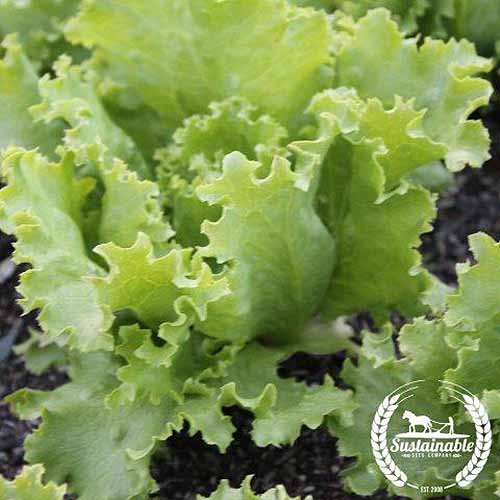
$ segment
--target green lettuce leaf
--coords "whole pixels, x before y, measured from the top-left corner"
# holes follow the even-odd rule
[[[12,481],[8,481],[0,475],[0,498],[7,500],[63,500],[66,492],[66,486],[58,486],[51,482],[46,485],[42,484],[42,478],[44,471],[43,465],[25,466],[20,474]]]
[[[64,367],[67,362],[67,355],[64,349],[53,343],[48,343],[50,339],[37,330],[29,329],[29,339],[14,347],[14,352],[19,355],[22,355],[27,369],[33,374],[40,375],[52,367]]]
[[[70,125],[72,129],[66,130],[64,137],[65,148],[73,152],[79,165],[85,164],[108,163],[114,158],[118,158],[126,162],[130,169],[136,172],[142,177],[151,177],[150,168],[133,142],[120,128],[113,123],[102,104],[96,89],[96,82],[92,82],[92,75],[88,72],[83,71],[80,66],[71,66],[71,59],[63,55],[54,65],[55,78],[51,79],[47,73],[39,82],[40,94],[43,99],[42,103],[30,109],[37,120],[42,121],[46,124],[62,119]],[[86,164],[87,170],[92,167]]]
[[[275,488],[268,490],[264,493],[259,495],[253,492],[251,486],[251,476],[248,476],[242,483],[240,488],[232,488],[227,480],[222,480],[218,486],[217,490],[208,497],[197,496],[197,500],[276,500],[299,500],[298,497],[293,498],[288,495],[284,487],[280,485]],[[311,500],[313,499],[309,496],[304,499],[307,500]]]
[[[421,125],[422,113],[415,111],[412,104],[397,100],[394,108],[385,111],[377,98],[363,102],[352,89],[340,89],[322,93],[315,97],[310,109],[319,119],[330,122],[333,140],[322,167],[318,196],[318,209],[322,219],[336,240],[338,257],[322,311],[329,317],[369,310],[378,319],[383,319],[396,307],[410,315],[423,311],[417,299],[431,284],[426,273],[419,269],[420,255],[415,249],[419,244],[419,235],[431,229],[430,222],[436,213],[432,197],[424,188],[413,186],[404,180],[405,176],[418,167],[442,156],[445,149],[422,134]]]
[[[477,330],[500,314],[498,306],[498,297],[500,293],[500,245],[484,233],[478,233],[469,237],[470,247],[478,264],[472,266],[467,263],[457,265],[459,288],[456,294],[452,294],[448,300],[448,308],[445,318],[449,325],[456,326],[469,330]]]
[[[157,157],[160,161],[158,169],[159,182],[165,206],[172,214],[177,241],[184,246],[206,245],[208,241],[200,232],[203,220],[215,220],[220,219],[221,209],[215,206],[210,206],[199,199],[195,192],[196,186],[214,179],[220,174],[223,156],[238,150],[252,160],[257,160],[263,163],[263,169],[268,170],[275,154],[287,155],[286,150],[280,146],[287,135],[287,131],[268,115],[259,115],[257,109],[244,99],[233,97],[221,102],[209,104],[210,115],[195,115],[185,120],[184,126],[176,131],[171,142],[167,148],[157,152]]]
[[[217,301],[229,293],[225,279],[215,279],[208,265],[200,260],[199,256],[191,257],[192,249],[173,249],[167,254],[158,258],[154,256],[152,243],[146,235],[140,232],[132,248],[123,248],[111,243],[96,247],[95,252],[104,258],[110,270],[107,276],[94,278],[94,282],[99,294],[100,300],[115,312],[127,309],[131,310],[140,321],[152,328],[158,328],[163,322],[170,322],[174,327],[178,320],[178,327],[188,320],[187,315],[196,316],[202,320],[206,319],[208,304]]]
[[[389,393],[398,387],[406,383],[425,378],[435,380],[431,377],[442,378],[444,371],[456,361],[445,341],[446,330],[439,325],[420,319],[415,324],[407,325],[401,337],[407,358],[397,360],[392,335],[392,328],[387,328],[380,334],[365,333],[361,352],[356,367],[351,361],[347,362],[341,374],[343,381],[354,388],[354,402],[357,406],[351,421],[340,423],[332,417],[330,424],[331,431],[339,440],[339,453],[344,456],[356,456],[356,463],[346,471],[345,480],[348,488],[360,495],[369,495],[384,485],[396,494],[421,499],[420,493],[409,487],[396,488],[387,483],[372,457],[370,438],[371,427],[375,410]],[[441,483],[438,481],[454,479],[458,466],[447,458],[435,459],[431,465],[423,463],[421,459],[405,458],[405,469],[411,472],[413,478],[418,477],[417,484]],[[425,408],[428,413],[438,420],[444,420],[448,415],[442,402],[431,392],[418,391],[410,402],[417,408]],[[394,432],[405,430],[403,419],[395,418],[391,425]],[[432,367],[426,359],[441,358],[444,362]],[[463,490],[456,489],[452,492],[463,495]],[[453,412],[457,412],[458,408],[452,407]]]
[[[79,0],[0,0],[0,38],[10,33],[18,33],[21,42],[26,49],[28,56],[39,65],[49,68],[51,61],[64,52],[68,53],[82,60],[86,55],[84,48],[72,46],[64,39],[62,32],[65,20],[77,12]]]
[[[418,24],[421,19],[428,10],[431,4],[428,0],[358,0],[354,1],[350,0],[334,0],[336,7],[340,9],[347,14],[357,19],[366,15],[369,10],[379,7],[383,7],[389,10],[394,18],[405,32],[410,33],[417,32]]]
[[[108,395],[118,387],[119,382],[114,375],[120,364],[111,354],[100,352],[73,358],[70,372],[71,382],[51,392],[23,389],[7,398],[16,413],[27,420],[42,416],[42,424],[25,442],[27,460],[32,463],[42,462],[45,466],[47,479],[59,482],[69,479],[70,491],[78,494],[79,500],[119,500],[141,498],[154,489],[155,484],[149,474],[149,462],[158,442],[168,439],[174,431],[181,431],[184,422],[188,422],[191,436],[200,431],[208,443],[218,445],[223,451],[227,448],[234,430],[229,418],[223,415],[214,391],[193,388],[183,401],[177,402],[165,396],[154,404],[140,397],[126,404],[110,405]]]
[[[52,154],[61,136],[61,124],[57,122],[45,126],[34,122],[27,108],[39,102],[40,98],[38,90],[38,77],[33,66],[24,53],[15,35],[11,35],[5,38],[2,45],[6,50],[5,56],[0,62],[0,104],[2,111],[0,118],[0,155],[8,146],[19,146],[29,148],[38,147],[44,154]]]
[[[338,420],[345,422],[349,420],[354,407],[350,392],[335,388],[332,380],[328,376],[322,385],[310,386],[287,379],[280,378],[277,373],[278,362],[285,357],[283,351],[266,348],[255,342],[248,345],[236,355],[234,362],[227,367],[227,375],[223,382],[221,398],[224,406],[236,404],[252,412],[255,417],[253,422],[252,437],[258,446],[291,444],[298,438],[302,425],[314,430],[321,425],[326,415],[335,415]]]
[[[327,16],[323,12],[303,9],[289,5],[285,0],[225,1],[176,0],[166,3],[156,0],[145,3],[138,0],[117,1],[113,0],[98,1],[86,0],[80,14],[67,25],[66,34],[71,41],[95,48],[95,55],[117,81],[129,85],[137,91],[144,101],[160,113],[167,124],[174,128],[180,125],[182,119],[195,113],[204,112],[210,102],[236,95],[248,98],[250,102],[287,125],[297,125],[301,120],[300,114],[315,93],[328,85],[331,75],[325,66],[330,63],[329,47],[331,39]],[[242,30],[240,19],[247,20]],[[145,29],[150,36],[144,37]],[[271,40],[274,46],[269,50]],[[137,19],[143,20],[139,26]]]
[[[344,25],[345,33],[336,58],[336,86],[355,87],[362,98],[378,97],[387,108],[394,105],[396,96],[414,100],[415,110],[426,110],[422,120],[423,130],[430,139],[444,144],[449,148],[444,160],[451,171],[459,170],[467,164],[477,168],[489,158],[488,148],[489,144],[488,134],[481,122],[467,119],[476,108],[488,103],[492,90],[488,81],[475,77],[479,72],[488,72],[491,68],[491,62],[477,55],[473,45],[465,40],[459,42],[452,40],[445,42],[428,39],[419,47],[416,39],[405,40],[396,23],[390,20],[389,12],[382,8],[371,11],[356,24],[345,20],[339,22],[339,29]]]
[[[105,243],[112,242],[121,246],[132,246],[136,240],[139,233],[147,235],[158,248],[167,246],[166,242],[175,234],[164,216],[159,201],[159,189],[156,183],[146,180],[141,180],[136,173],[130,170],[121,160],[115,159],[112,163],[106,166],[100,165],[100,175],[104,190],[98,215],[97,243]]]
[[[82,205],[94,183],[89,179],[76,180],[74,163],[70,154],[59,163],[51,163],[35,151],[11,150],[2,166],[2,172],[7,181],[7,186],[0,190],[0,227],[5,233],[15,234],[17,238],[15,260],[19,263],[28,263],[33,267],[22,274],[19,290],[23,297],[22,304],[26,312],[40,308],[39,321],[43,329],[51,338],[86,351],[112,348],[112,337],[107,333],[112,321],[111,313],[99,303],[96,288],[85,277],[102,273],[101,269],[88,257],[82,234]]]
[[[328,284],[333,264],[334,248],[332,239],[315,213],[311,193],[296,186],[302,178],[291,170],[289,162],[281,157],[275,157],[269,175],[263,179],[257,176],[261,163],[248,161],[241,153],[235,152],[225,157],[222,177],[209,184],[198,187],[197,194],[204,201],[224,207],[222,217],[216,222],[205,221],[202,227],[210,242],[208,246],[200,249],[201,256],[216,259],[219,264],[226,264],[222,275],[228,280],[231,293],[217,302],[208,305],[207,319],[198,325],[201,330],[214,337],[238,340],[267,335],[285,341],[302,328],[317,308]]]
[[[480,52],[489,55],[494,54],[495,46],[500,39],[500,4],[495,0],[460,0],[455,2],[455,7],[452,19],[448,21],[446,25],[450,35],[460,38],[466,38],[474,42]]]

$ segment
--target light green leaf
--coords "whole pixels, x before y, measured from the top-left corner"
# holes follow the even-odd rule
[[[48,338],[35,329],[29,329],[30,338],[21,344],[14,347],[14,352],[19,355],[22,355],[27,369],[33,374],[40,375],[52,367],[57,367],[64,366],[67,361],[66,352],[56,344],[52,343],[46,343]]]
[[[78,494],[79,500],[130,500],[144,497],[156,486],[149,474],[149,462],[157,442],[167,439],[173,432],[182,430],[184,420],[189,421],[191,434],[201,431],[209,444],[217,444],[224,450],[230,441],[233,430],[229,417],[223,415],[211,392],[190,395],[181,405],[165,397],[156,406],[143,399],[137,399],[131,404],[108,407],[105,403],[106,396],[117,387],[118,382],[113,375],[120,365],[109,353],[96,353],[74,359],[70,374],[72,382],[50,392],[46,392],[23,389],[7,398],[13,409],[25,419],[42,415],[42,424],[26,441],[27,461],[32,462],[41,462],[45,464],[47,478],[57,482],[68,479],[70,491]]]
[[[25,48],[30,59],[45,66],[50,66],[51,61],[55,60],[58,55],[64,52],[69,53],[79,58],[85,58],[86,52],[83,48],[72,46],[63,39],[62,32],[64,22],[67,18],[76,13],[79,0],[0,0],[0,38],[10,33],[18,33],[21,42]]]
[[[154,344],[152,331],[140,329],[138,325],[134,325],[121,327],[119,332],[121,343],[117,346],[116,353],[126,359],[127,364],[117,371],[117,378],[124,383],[108,397],[108,404],[112,405],[123,404],[147,397],[152,404],[159,404],[165,395],[181,403],[185,401],[184,393],[207,397],[207,388],[201,384],[207,380],[224,376],[227,365],[231,363],[235,353],[234,346],[220,346],[194,332],[190,332],[187,324],[174,327],[166,324],[159,329],[158,338],[165,341],[165,345],[159,347]]]
[[[396,307],[410,315],[423,311],[417,300],[430,284],[428,276],[419,268],[420,256],[416,249],[421,234],[431,229],[430,222],[435,214],[432,196],[423,187],[414,187],[403,181],[402,177],[424,163],[440,157],[444,149],[426,137],[419,128],[421,115],[414,110],[411,105],[398,99],[393,109],[384,110],[378,100],[361,101],[353,90],[341,89],[322,93],[315,97],[310,110],[321,119],[330,121],[332,130],[338,129],[322,167],[318,196],[318,209],[323,220],[337,241],[337,261],[323,309],[326,315],[332,317],[369,310],[379,321],[384,319]]]
[[[474,76],[491,69],[491,61],[477,56],[473,45],[465,40],[444,42],[428,39],[418,48],[417,39],[405,40],[396,23],[390,20],[389,12],[383,9],[371,11],[356,24],[346,23],[345,37],[337,55],[336,86],[355,87],[362,98],[378,97],[387,108],[393,106],[397,95],[407,99],[415,99],[414,103],[416,110],[426,110],[423,120],[423,129],[428,137],[447,146],[448,150],[445,159],[448,168],[453,171],[459,170],[467,164],[478,167],[489,158],[488,150],[489,142],[487,132],[479,121],[468,120],[469,115],[477,108],[487,104],[492,91],[490,83]]]
[[[423,318],[417,318],[413,323],[405,325],[402,329],[399,336],[399,342],[402,353],[405,355],[414,371],[421,377],[434,379],[438,380],[446,369],[455,367],[458,362],[457,354],[456,350],[449,346],[446,341],[447,329],[443,322],[428,321]]]
[[[239,488],[232,488],[227,480],[222,480],[217,489],[208,497],[197,496],[197,500],[299,500],[298,497],[293,498],[288,495],[284,487],[280,485],[275,488],[271,489],[260,495],[253,492],[251,486],[251,476],[247,476]],[[312,500],[311,496],[307,496],[304,500]]]
[[[96,247],[95,252],[105,259],[110,269],[109,274],[105,277],[93,279],[103,304],[107,304],[111,310],[115,312],[126,309],[133,311],[141,321],[152,328],[156,328],[165,321],[173,324],[179,320],[178,326],[186,322],[186,315],[195,314],[201,321],[206,319],[208,303],[215,302],[228,293],[226,280],[222,279],[216,280],[207,264],[203,263],[199,256],[191,257],[192,249],[172,249],[168,254],[158,258],[154,256],[153,247],[149,238],[140,232],[136,241],[131,248],[122,248],[110,243]]]
[[[280,378],[277,373],[278,362],[284,357],[283,351],[270,349],[253,342],[237,354],[234,361],[227,369],[227,375],[223,382],[221,399],[224,406],[236,404],[254,413],[252,436],[258,446],[291,444],[298,438],[302,425],[315,429],[321,425],[326,415],[333,414],[343,421],[348,420],[353,408],[350,392],[335,388],[331,379],[327,377],[323,385],[309,387],[293,380]]]
[[[103,273],[100,269],[87,255],[81,231],[82,218],[81,207],[93,183],[88,179],[76,180],[73,160],[69,155],[59,163],[50,163],[35,151],[11,150],[2,167],[8,185],[0,191],[0,226],[2,230],[17,237],[15,260],[19,263],[28,263],[33,267],[22,274],[19,290],[23,296],[22,305],[26,312],[40,308],[39,321],[43,329],[51,338],[86,351],[112,348],[112,337],[107,333],[112,321],[109,311],[100,306],[94,285],[84,277]]]
[[[300,190],[301,175],[291,171],[289,163],[284,158],[275,157],[270,174],[263,179],[256,177],[261,163],[248,161],[240,152],[225,156],[222,177],[210,184],[199,186],[197,193],[201,200],[224,207],[221,219],[214,223],[206,221],[202,228],[211,243],[200,250],[201,255],[216,259],[218,263],[225,264],[223,275],[228,281],[232,293],[217,302],[208,305],[207,319],[199,324],[200,329],[211,336],[234,340],[249,339],[258,336],[269,336],[276,340],[289,341],[295,332],[299,332],[317,308],[329,282],[333,263],[334,242],[314,211],[311,191]]]
[[[77,493],[79,500],[122,500],[145,494],[153,488],[154,482],[149,475],[149,460],[156,440],[168,438],[174,428],[179,429],[180,421],[174,421],[174,403],[165,399],[160,406],[154,406],[142,401],[131,406],[110,410],[104,406],[104,396],[115,387],[116,381],[112,374],[118,366],[109,355],[99,353],[84,357],[73,370],[71,374],[73,381],[52,392],[23,390],[10,397],[9,401],[25,416],[30,406],[39,405],[43,420],[39,428],[25,442],[27,460],[31,463],[41,462],[45,465],[47,478],[59,482],[69,479],[70,491]]]
[[[97,83],[92,81],[92,75],[84,72],[80,66],[71,66],[71,59],[64,55],[55,63],[54,68],[56,75],[52,80],[48,74],[39,81],[40,94],[43,99],[42,103],[31,108],[31,112],[37,120],[49,124],[60,119],[65,120],[72,128],[65,132],[64,143],[66,148],[74,153],[78,165],[84,165],[87,170],[97,169],[95,163],[109,163],[114,158],[118,158],[126,162],[131,170],[135,171],[142,177],[147,177],[151,175],[149,167],[133,142],[118,126],[114,124],[100,101],[96,88]]]
[[[220,217],[221,209],[203,202],[197,197],[194,191],[197,185],[208,182],[220,175],[222,160],[225,155],[237,150],[246,155],[248,159],[263,162],[263,172],[267,172],[275,154],[287,155],[286,150],[280,146],[287,135],[287,131],[268,115],[259,115],[256,108],[243,99],[234,97],[221,102],[209,104],[209,115],[195,115],[185,120],[184,126],[175,132],[172,143],[166,148],[156,153],[160,161],[158,176],[165,204],[173,213],[173,222],[178,242],[184,246],[206,245],[208,241],[199,231],[203,220],[216,220]]]
[[[155,0],[145,3],[139,0],[112,0],[98,1],[86,0],[78,17],[69,23],[66,32],[70,40],[96,49],[96,58],[106,64],[115,79],[132,87],[140,94],[144,101],[160,113],[171,127],[179,126],[183,118],[206,110],[209,103],[235,95],[240,95],[287,125],[300,123],[300,114],[314,94],[327,86],[332,73],[324,67],[330,62],[329,48],[331,39],[327,16],[324,12],[302,9],[290,5],[284,0],[233,0],[221,2],[214,0],[175,0],[166,3],[160,0]]]
[[[105,191],[102,198],[98,234],[98,241],[104,243],[111,242],[124,247],[133,245],[139,232],[149,236],[152,242],[159,246],[172,237],[174,233],[164,218],[158,198],[159,190],[156,184],[148,180],[140,180],[135,172],[130,171],[124,163],[119,160],[115,159],[110,167],[102,169],[101,176]]]
[[[419,22],[431,5],[428,0],[338,0],[334,0],[337,7],[347,14],[357,19],[366,15],[369,10],[379,7],[383,7],[389,10],[394,18],[405,32],[409,33],[413,33],[417,30]]]
[[[9,146],[20,146],[28,148],[38,147],[43,153],[52,154],[61,136],[61,124],[57,122],[44,126],[33,122],[33,118],[28,111],[29,107],[39,102],[38,77],[32,64],[27,58],[18,42],[17,37],[12,35],[5,38],[2,45],[6,50],[5,56],[0,62],[0,104],[2,111],[0,119],[0,153]]]
[[[42,478],[45,468],[41,465],[35,465],[30,467],[25,466],[20,474],[12,481],[8,481],[0,475],[0,497],[4,500],[63,500],[66,490],[66,486],[58,486],[51,482],[46,485],[42,484]]]
[[[469,336],[476,341],[459,348],[458,353],[458,365],[453,369],[446,371],[446,380],[456,383],[466,387],[480,398],[484,390],[499,390],[500,370],[500,325],[498,317],[489,324],[483,324],[478,331]],[[465,335],[461,333],[462,338]]]
[[[446,322],[451,326],[457,326],[469,330],[479,329],[500,313],[500,245],[484,233],[477,233],[469,237],[469,242],[471,249],[478,264],[472,266],[468,264],[458,264],[457,269],[459,284],[458,292],[450,296],[448,300],[449,306],[445,316]]]
[[[474,42],[480,52],[490,56],[495,53],[495,45],[500,39],[500,3],[495,0],[459,0],[455,2],[455,9],[453,18],[448,24],[449,30],[451,35],[457,38],[466,38]]]
[[[495,420],[500,420],[500,389],[497,390],[485,391],[484,390],[482,402],[485,406],[487,410],[490,419]]]

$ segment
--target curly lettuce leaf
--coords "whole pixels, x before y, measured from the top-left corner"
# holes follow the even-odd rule
[[[231,293],[217,302],[208,305],[207,319],[199,323],[199,328],[208,335],[235,341],[268,335],[285,342],[303,327],[317,308],[328,284],[333,265],[334,251],[333,240],[315,213],[311,192],[299,188],[300,175],[291,171],[289,162],[281,157],[275,157],[268,176],[260,179],[257,174],[262,163],[249,161],[240,153],[235,152],[225,157],[222,176],[212,183],[199,186],[196,193],[203,201],[223,207],[222,217],[216,222],[204,221],[202,231],[209,238],[209,245],[200,249],[200,255],[226,265],[222,274],[228,280]]]
[[[54,343],[47,343],[47,338],[40,332],[31,328],[29,331],[29,339],[14,347],[14,352],[19,355],[22,355],[26,366],[27,370],[37,375],[41,375],[51,367],[64,367],[67,362],[67,356],[65,350]]]
[[[405,32],[409,33],[413,33],[417,31],[419,22],[428,10],[431,3],[427,0],[358,0],[354,1],[350,0],[334,0],[336,7],[340,9],[347,14],[357,19],[366,15],[370,9],[383,7],[389,10],[394,18]]]
[[[278,364],[284,357],[283,351],[270,349],[253,342],[236,354],[234,361],[227,368],[227,375],[222,381],[222,391],[221,398],[224,406],[236,404],[252,412],[255,417],[253,422],[252,437],[258,446],[291,444],[298,438],[302,425],[315,430],[321,425],[326,415],[334,415],[343,422],[348,421],[354,407],[351,398],[351,393],[334,387],[333,382],[328,376],[322,385],[312,386],[279,377],[277,373]]]
[[[376,98],[363,102],[351,88],[321,93],[313,100],[310,110],[321,120],[329,122],[333,139],[322,167],[318,193],[318,209],[322,219],[336,240],[337,258],[328,292],[324,300],[323,313],[332,317],[368,310],[378,319],[384,319],[396,307],[410,315],[423,311],[417,299],[430,285],[430,278],[419,268],[420,256],[416,249],[421,234],[429,230],[435,211],[432,195],[421,187],[413,186],[404,180],[405,176],[423,164],[441,157],[445,149],[424,135],[420,127],[422,115],[411,104],[398,99],[393,109],[385,110]]]
[[[25,466],[19,475],[12,481],[8,481],[0,475],[0,498],[7,500],[63,500],[66,492],[66,486],[58,486],[52,482],[44,485],[42,481],[42,477],[44,473],[44,467],[40,464],[32,466]]]
[[[0,0],[0,38],[10,33],[17,33],[30,58],[38,64],[49,67],[51,62],[60,54],[64,52],[69,53],[82,60],[86,55],[86,51],[79,47],[74,47],[64,40],[62,33],[65,20],[76,13],[79,0]]]
[[[330,63],[329,49],[331,38],[327,15],[323,12],[291,6],[284,0],[236,0],[224,1],[176,0],[167,3],[157,0],[145,3],[138,0],[117,1],[113,0],[99,1],[85,0],[78,16],[67,24],[66,35],[71,41],[95,48],[95,56],[116,80],[135,89],[147,104],[159,112],[172,128],[179,126],[183,119],[193,114],[205,111],[209,103],[236,95],[242,96],[286,125],[297,125],[301,119],[300,114],[315,93],[328,85],[332,73],[325,67]],[[240,19],[246,20],[243,30]],[[145,29],[150,35],[144,36]]]
[[[7,398],[14,410],[24,418],[42,417],[42,424],[25,442],[27,460],[31,463],[44,462],[47,479],[57,482],[68,480],[70,491],[78,495],[79,500],[118,500],[143,498],[156,487],[149,473],[149,462],[158,442],[169,438],[174,431],[181,431],[184,421],[189,422],[191,434],[201,431],[207,441],[224,449],[230,441],[233,428],[228,417],[223,415],[210,393],[193,394],[180,404],[169,398],[162,398],[158,404],[152,404],[146,399],[139,398],[132,403],[110,407],[106,405],[106,396],[118,386],[118,380],[113,376],[120,364],[109,353],[93,353],[74,359],[70,370],[71,382],[51,392],[35,391],[25,388]]]
[[[262,161],[264,170],[268,170],[274,155],[279,154],[286,155],[286,150],[280,146],[287,135],[286,130],[268,115],[260,115],[255,107],[242,98],[232,97],[224,101],[209,104],[209,115],[195,115],[185,120],[184,125],[174,133],[172,142],[164,149],[157,152],[157,157],[160,161],[158,168],[159,181],[165,206],[172,212],[173,224],[176,231],[176,241],[185,246],[207,245],[206,237],[200,233],[201,224],[205,220],[216,220],[220,217],[221,209],[203,202],[195,194],[196,186],[219,176],[223,156],[237,150],[246,155],[248,159]]]
[[[146,180],[141,180],[136,173],[132,171],[121,161],[116,159],[106,168],[100,167],[100,175],[105,192],[102,197],[98,220],[97,242],[102,243],[112,242],[125,247],[133,245],[139,233],[145,234],[159,247],[166,247],[165,243],[173,236],[174,232],[162,212],[159,200],[159,189],[156,183]]]
[[[5,38],[2,45],[6,50],[5,56],[0,62],[0,105],[2,109],[0,120],[0,153],[10,146],[17,146],[29,148],[38,147],[44,154],[52,154],[61,137],[61,124],[57,122],[45,126],[35,123],[27,108],[38,103],[40,99],[38,88],[38,77],[32,64],[26,56],[16,36],[12,35]]]
[[[100,305],[96,289],[86,276],[98,275],[103,271],[88,257],[82,233],[82,205],[94,184],[88,179],[76,179],[73,159],[69,155],[59,163],[51,163],[35,151],[11,150],[2,166],[2,171],[7,181],[7,186],[0,190],[0,227],[4,232],[17,235],[17,242],[14,256],[17,263],[28,263],[33,267],[22,274],[19,290],[23,297],[21,304],[26,312],[40,308],[39,321],[43,329],[53,339],[84,351],[112,348],[112,337],[107,333],[112,321],[110,311]]]
[[[175,328],[163,324],[157,336],[166,342],[163,346],[155,346],[153,338],[153,334],[150,330],[142,329],[137,325],[120,327],[119,335],[122,342],[117,346],[116,353],[124,358],[128,363],[117,371],[117,377],[122,383],[107,399],[108,404],[114,406],[130,402],[147,397],[152,404],[158,404],[165,395],[181,403],[185,400],[185,393],[207,396],[210,402],[214,391],[209,391],[203,383],[207,380],[224,376],[226,367],[231,362],[237,348],[231,346],[223,347],[212,342],[195,332],[191,332],[183,324]]]
[[[222,480],[215,491],[208,497],[197,496],[197,500],[278,500],[299,500],[298,497],[293,498],[288,495],[284,487],[280,485],[275,488],[273,488],[260,495],[253,492],[251,485],[251,476],[247,476],[239,488],[232,488],[227,480]],[[309,496],[304,499],[307,500],[311,500],[313,499]]]
[[[487,81],[476,77],[477,73],[490,71],[492,62],[477,55],[473,45],[465,40],[459,42],[452,40],[445,42],[428,39],[419,47],[416,39],[405,40],[396,23],[390,19],[389,12],[383,8],[371,11],[356,24],[344,20],[339,22],[339,28],[344,30],[344,36],[336,57],[336,85],[355,88],[362,98],[378,97],[387,108],[394,105],[396,95],[408,99],[414,99],[415,110],[425,110],[422,121],[424,133],[432,140],[445,144],[449,148],[444,161],[451,171],[456,171],[468,165],[479,168],[488,158],[489,137],[480,121],[468,119],[470,114],[479,107],[487,104],[492,92],[491,84]]]
[[[186,322],[188,315],[196,315],[199,319],[206,320],[208,304],[216,302],[228,293],[226,280],[215,279],[209,267],[197,257],[191,258],[192,249],[173,249],[164,256],[155,257],[150,239],[140,232],[133,247],[123,248],[111,243],[96,247],[95,252],[104,258],[110,270],[107,276],[95,278],[94,282],[102,302],[108,305],[112,311],[131,310],[140,321],[152,328],[158,328],[163,322],[168,322],[175,326],[176,321]]]
[[[451,20],[447,20],[446,26],[450,34],[458,38],[466,38],[473,42],[481,53],[488,55],[494,54],[496,45],[500,39],[500,3],[495,0],[459,0],[455,2],[453,15]]]
[[[80,66],[72,66],[70,57],[63,56],[54,64],[55,78],[51,79],[49,74],[42,77],[39,84],[40,95],[43,99],[42,103],[30,109],[36,120],[43,121],[46,125],[63,118],[72,128],[66,131],[64,137],[64,144],[66,148],[74,153],[78,164],[99,163],[108,163],[114,158],[118,158],[126,162],[130,169],[136,172],[142,177],[151,177],[150,168],[133,142],[118,126],[113,123],[102,104],[96,89],[96,83],[91,80],[91,75],[84,72]],[[86,164],[87,170],[92,167]]]
[[[469,237],[469,243],[474,256],[478,263],[472,266],[467,263],[457,265],[459,288],[457,292],[448,297],[448,309],[445,316],[446,322],[451,326],[458,326],[467,330],[477,330],[500,314],[499,306],[500,288],[500,244],[484,233],[477,233]]]

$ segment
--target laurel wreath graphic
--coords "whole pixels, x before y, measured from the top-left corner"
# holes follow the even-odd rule
[[[482,471],[488,459],[492,446],[492,434],[491,425],[486,410],[477,397],[467,394],[463,394],[464,405],[471,417],[474,423],[476,432],[476,442],[474,454],[466,465],[455,477],[458,486],[464,488],[470,485]]]
[[[442,380],[443,385],[450,393],[451,397],[461,403],[468,412],[474,423],[476,434],[476,440],[474,452],[470,460],[460,472],[455,477],[456,482],[445,488],[450,488],[456,485],[463,488],[468,487],[482,471],[489,457],[492,446],[492,433],[491,426],[487,412],[480,400],[466,389],[456,384]],[[408,482],[407,476],[392,459],[387,442],[387,432],[390,421],[397,408],[407,399],[413,396],[412,394],[403,398],[402,396],[418,388],[417,384],[422,380],[403,385],[387,396],[378,407],[372,423],[371,434],[371,442],[373,455],[378,466],[386,478],[394,485],[398,487],[409,486],[413,488],[419,488]]]
[[[407,476],[396,464],[391,457],[387,443],[387,432],[389,423],[394,413],[399,405],[397,404],[400,398],[400,394],[388,395],[379,406],[376,413],[372,424],[371,437],[372,451],[377,464],[381,471],[390,482],[398,487],[403,487],[407,482]]]

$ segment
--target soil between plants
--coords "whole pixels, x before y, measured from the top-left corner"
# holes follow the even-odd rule
[[[291,495],[304,496],[311,494],[315,500],[353,500],[363,498],[344,492],[340,472],[352,461],[337,455],[336,441],[324,430],[311,431],[305,428],[293,446],[257,448],[251,441],[249,434],[251,420],[246,412],[235,408],[227,410],[238,429],[233,443],[225,455],[218,453],[215,447],[206,445],[198,435],[190,438],[185,431],[175,435],[155,455],[151,469],[160,489],[152,498],[166,500],[192,500],[197,493],[207,495],[214,490],[220,479],[228,478],[234,487],[247,475],[254,474],[253,487],[260,492],[283,483]],[[487,125],[493,140],[491,160],[480,170],[467,169],[457,175],[456,183],[438,202],[438,217],[432,233],[423,236],[421,250],[425,266],[448,284],[456,283],[455,264],[471,258],[466,236],[480,230],[500,240],[500,107],[493,105],[480,116]],[[17,296],[15,290],[19,271],[2,273],[1,265],[12,251],[11,239],[0,233],[0,343],[10,334],[17,344],[26,338],[28,327],[37,324],[32,314],[20,320],[21,310],[16,304]],[[0,402],[0,474],[12,479],[23,465],[23,439],[37,426],[37,422],[22,422],[12,415],[6,405]],[[22,359],[11,352],[7,358],[0,362],[0,401],[7,395],[23,387],[50,390],[64,383],[68,379],[62,371],[52,370],[40,377],[27,373]],[[281,365],[280,375],[293,377],[308,383],[320,383],[328,373],[337,381],[344,355],[318,356],[296,354]],[[369,317],[361,315],[354,321],[358,329],[370,327]],[[384,491],[367,498],[378,500],[388,498]]]

